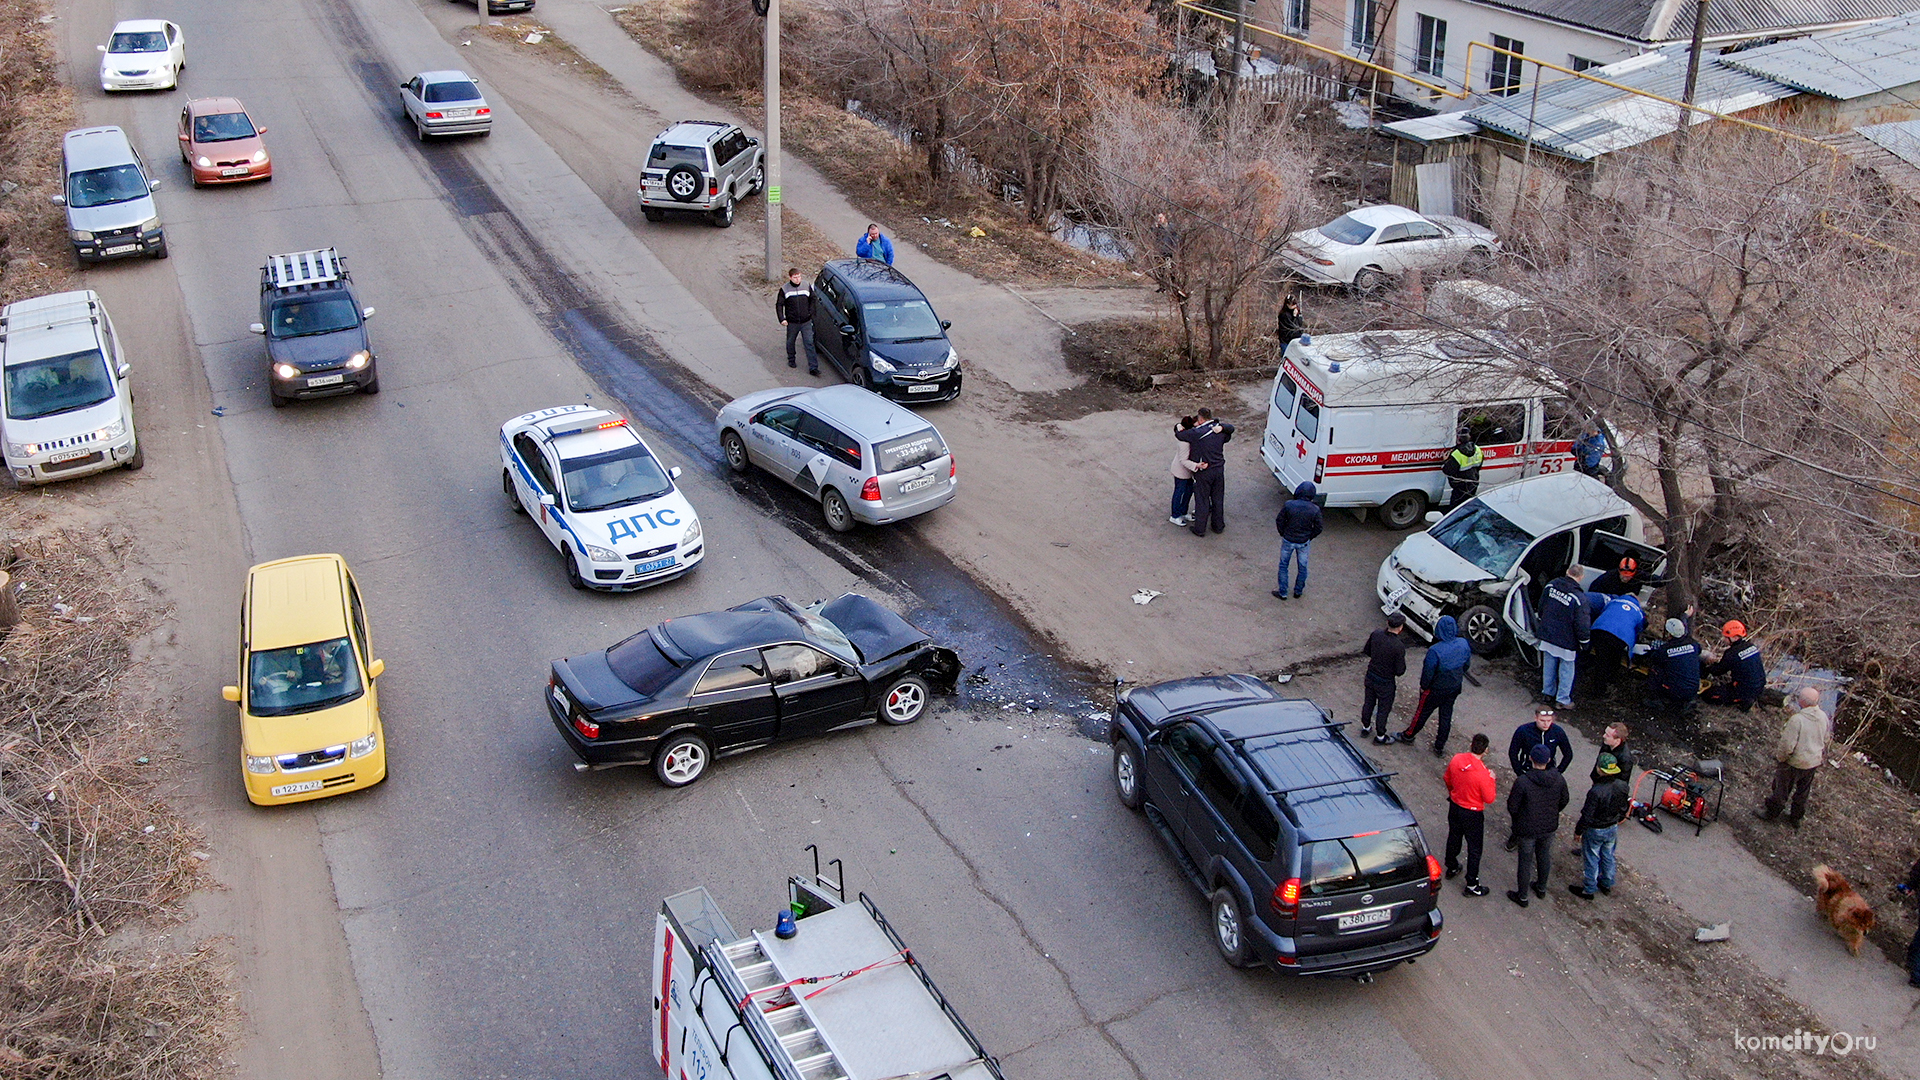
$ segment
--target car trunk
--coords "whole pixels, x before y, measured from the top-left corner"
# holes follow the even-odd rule
[[[1303,843],[1300,856],[1302,888],[1295,938],[1299,956],[1350,951],[1399,939],[1426,929],[1426,915],[1433,905],[1428,863],[1417,829],[1411,826],[1342,838]]]

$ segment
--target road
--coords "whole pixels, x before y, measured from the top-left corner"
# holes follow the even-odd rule
[[[89,88],[95,44],[133,4],[62,3],[62,37],[86,121],[123,124],[168,184],[160,197],[174,258],[88,271],[133,348],[148,470],[70,486],[83,497],[124,498],[178,615],[167,658],[181,689],[175,716],[198,771],[182,788],[208,825],[225,891],[204,898],[198,930],[234,938],[246,1021],[236,1069],[244,1077],[547,1078],[645,1075],[646,951],[659,898],[697,883],[709,887],[739,925],[768,925],[808,842],[845,861],[851,887],[873,895],[1013,1079],[1047,1077],[1628,1075],[1607,1053],[1543,1059],[1511,1036],[1516,1006],[1551,1039],[1603,1046],[1624,992],[1527,937],[1528,995],[1507,991],[1506,955],[1450,947],[1369,987],[1227,970],[1211,951],[1201,902],[1106,787],[1106,748],[1083,734],[1085,687],[1047,666],[1018,624],[911,531],[823,537],[797,498],[724,475],[706,435],[713,386],[782,374],[703,306],[633,231],[631,207],[608,205],[502,96],[490,139],[420,146],[398,120],[392,87],[411,71],[460,65],[439,0],[310,0],[275,6],[208,0],[181,14],[191,48],[186,92],[237,94],[270,127],[277,179],[242,189],[191,191],[171,145],[180,93],[108,98]],[[959,644],[969,665],[1022,670],[906,729],[871,729],[725,761],[702,783],[670,793],[636,770],[577,775],[538,701],[549,658],[602,645],[658,619],[778,592],[807,600],[855,587],[880,593]],[[247,806],[238,779],[233,715],[215,689],[230,678],[233,600],[247,563],[310,550],[341,551],[360,575],[380,656],[392,776],[372,792],[268,812]],[[684,581],[627,597],[567,590],[554,556],[499,495],[496,429],[506,416],[590,397],[624,406],[675,464],[707,527],[708,563]],[[384,393],[270,410],[255,322],[257,270],[265,254],[323,245],[345,253],[372,319]],[[1505,913],[1482,908],[1467,924],[1496,934]]]

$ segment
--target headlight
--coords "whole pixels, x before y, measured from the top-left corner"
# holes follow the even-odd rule
[[[260,756],[246,755],[246,765],[248,772],[256,774],[272,774],[275,770],[275,762],[272,756]]]
[[[7,452],[9,456],[18,457],[28,457],[38,454],[41,448],[39,444],[27,443],[7,443]]]
[[[85,242],[93,240],[93,233],[85,230],[75,230],[70,233],[70,238],[75,241]]]
[[[890,373],[896,370],[895,365],[875,353],[869,351],[869,363],[872,370],[880,372]]]
[[[273,368],[274,373],[279,377],[283,379],[291,379],[300,376],[300,370],[294,366],[286,363],[276,363]]]
[[[152,232],[160,230],[161,226],[161,220],[156,216],[142,222],[139,227],[141,232]]]
[[[683,546],[692,544],[700,540],[703,534],[701,525],[697,517],[687,529],[680,542]]]
[[[125,432],[124,421],[116,421],[111,424],[96,431],[91,438],[95,441],[110,441],[120,438]]]
[[[349,758],[355,758],[364,757],[374,752],[378,744],[378,738],[376,733],[370,733],[364,737],[353,741],[349,748]]]
[[[612,563],[622,561],[622,557],[616,552],[608,549],[591,545],[584,545],[587,555],[592,562]]]
[[[346,369],[356,371],[365,367],[371,359],[371,353],[365,350],[361,350],[349,357],[345,365]]]
[[[950,348],[943,364],[943,368],[948,369],[952,369],[958,366],[959,360],[956,350]]]
[[[202,155],[195,159],[195,163],[198,167],[205,168],[210,168],[213,162],[206,156]]]
[[[265,163],[269,157],[264,148],[255,152],[250,159],[253,164],[258,164]]]

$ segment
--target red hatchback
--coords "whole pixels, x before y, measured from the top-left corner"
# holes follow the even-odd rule
[[[190,170],[194,186],[272,179],[272,163],[262,138],[267,129],[255,126],[240,101],[232,98],[203,98],[187,101],[180,115],[178,130],[181,157]]]

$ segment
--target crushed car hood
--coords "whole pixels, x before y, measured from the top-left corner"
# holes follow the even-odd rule
[[[930,641],[927,635],[890,610],[860,594],[848,593],[819,607],[818,613],[839,628],[859,652],[864,663],[876,663],[895,654]]]
[[[1494,580],[1493,576],[1446,547],[1428,533],[1418,533],[1408,537],[1393,553],[1399,568],[1431,584],[1461,583],[1466,584]]]

